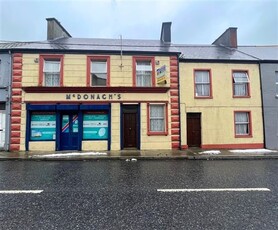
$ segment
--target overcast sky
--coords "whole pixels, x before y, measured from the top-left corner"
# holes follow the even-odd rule
[[[159,39],[162,22],[172,21],[172,42],[186,44],[210,44],[229,27],[238,27],[238,45],[269,45],[278,44],[278,0],[70,0],[0,0],[0,40],[27,41],[31,41],[46,40],[47,28],[46,18],[55,17],[62,25],[73,37],[82,38],[114,38],[118,39],[120,35],[127,39]]]

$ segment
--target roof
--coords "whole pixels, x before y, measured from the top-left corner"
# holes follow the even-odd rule
[[[23,50],[56,50],[79,51],[116,51],[120,52],[121,50],[125,52],[142,52],[175,53],[180,53],[172,44],[166,44],[158,40],[146,40],[124,39],[122,41],[119,39],[105,39],[83,38],[60,38],[55,40],[42,41],[32,42],[18,42],[0,43],[0,49]]]
[[[261,60],[274,60],[278,61],[278,45],[273,45],[271,46],[240,46],[239,45],[238,50],[244,53],[246,53],[260,59]]]
[[[180,59],[183,60],[211,60],[209,61],[215,60],[236,61],[255,61],[259,59],[239,51],[236,49],[221,46],[213,45],[202,45],[204,46],[196,45],[177,45],[176,47],[181,53]]]

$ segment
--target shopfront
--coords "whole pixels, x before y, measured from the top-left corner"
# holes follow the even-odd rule
[[[106,146],[105,149],[110,150],[110,146],[111,134],[110,130],[111,126],[110,105],[108,104],[93,105],[77,104],[53,104],[47,105],[27,104],[27,118],[26,141],[26,150],[29,150],[31,144],[31,149],[35,144],[42,145],[55,146],[55,151],[70,150],[82,150],[82,143],[91,142],[92,146],[102,144]],[[98,149],[99,146],[95,146],[94,149]]]

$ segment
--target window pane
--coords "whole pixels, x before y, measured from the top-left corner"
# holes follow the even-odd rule
[[[60,84],[60,74],[58,73],[59,74],[49,73],[45,73],[45,86],[59,86]]]
[[[209,83],[209,71],[196,71],[195,74],[195,83]]]
[[[152,69],[151,62],[149,61],[137,61],[136,64],[136,85],[139,86],[143,86],[150,87],[152,84]]]
[[[234,83],[234,95],[237,96],[247,96],[248,94],[248,85],[246,83],[240,84],[238,84]]]
[[[233,74],[233,78],[235,83],[248,83],[249,81],[248,76],[246,72],[234,72]]]
[[[200,84],[196,85],[196,96],[210,96],[210,85],[206,84]]]
[[[165,106],[163,105],[151,105],[150,108],[150,131],[162,132],[165,131],[165,116],[164,118],[165,110]]]
[[[92,61],[91,64],[91,73],[107,73],[107,65],[106,61]]]
[[[249,113],[243,112],[237,112],[235,115],[236,132],[237,135],[248,135],[249,133]]]
[[[92,85],[95,86],[106,86],[106,80],[107,76],[106,74],[102,74],[98,73],[100,74],[92,74]]]
[[[44,65],[43,72],[60,72],[60,61],[44,61]]]

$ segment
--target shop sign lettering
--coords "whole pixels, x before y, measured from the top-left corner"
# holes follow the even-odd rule
[[[112,94],[66,94],[66,100],[96,100],[94,101],[101,100],[120,100],[122,98],[121,95],[121,94],[114,93]]]

